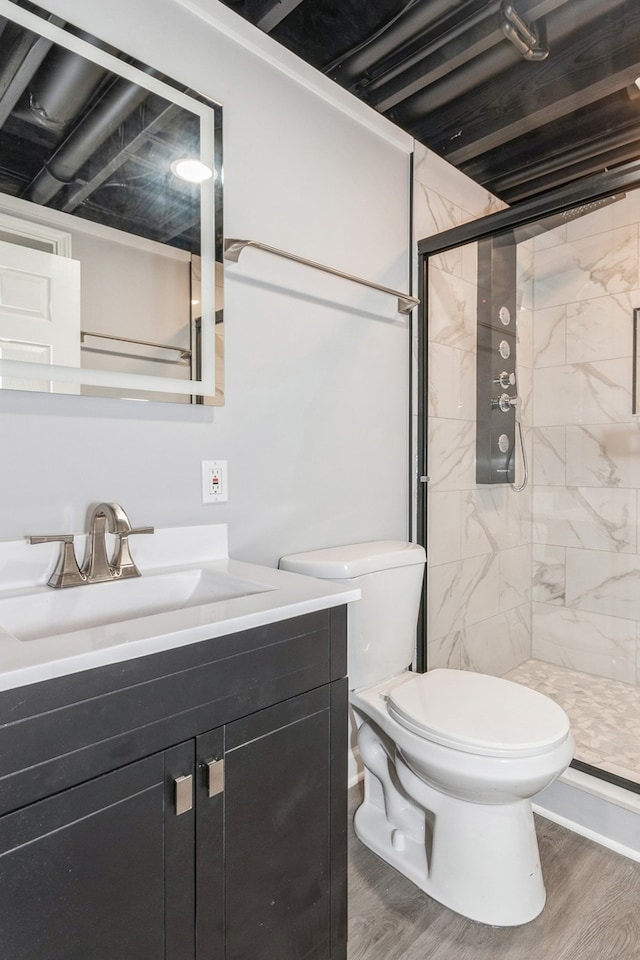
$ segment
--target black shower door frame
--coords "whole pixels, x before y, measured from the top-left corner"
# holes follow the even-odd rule
[[[417,325],[418,342],[417,361],[417,449],[412,459],[415,464],[416,498],[416,540],[427,549],[427,517],[429,462],[428,435],[428,332],[429,328],[428,307],[429,290],[428,283],[429,258],[468,243],[489,239],[535,222],[543,218],[562,213],[583,204],[605,199],[619,192],[640,187],[640,160],[624,163],[617,168],[583,178],[567,186],[535,196],[509,208],[418,241],[418,295],[420,300]],[[427,670],[428,577],[425,576],[417,641],[416,668],[420,673]]]

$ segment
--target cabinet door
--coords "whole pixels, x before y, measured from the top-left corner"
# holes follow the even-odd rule
[[[328,960],[331,956],[330,825],[331,727],[329,686],[325,686],[228,725],[225,732],[225,960]]]
[[[173,779],[193,764],[193,744],[185,744],[72,788],[0,818],[0,939],[2,956],[14,960],[168,960],[193,960],[193,912],[186,923],[180,914],[190,896],[193,911],[193,813],[176,816]],[[192,818],[189,844],[184,843]],[[170,888],[165,881],[167,876],[173,877]],[[183,884],[186,891],[176,894]]]

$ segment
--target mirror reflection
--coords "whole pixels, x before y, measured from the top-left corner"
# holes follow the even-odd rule
[[[206,396],[222,402],[222,304],[221,297],[222,231],[221,108],[173,85],[152,68],[135,64],[118,51],[26,3],[0,0],[0,385],[5,388],[201,402]]]

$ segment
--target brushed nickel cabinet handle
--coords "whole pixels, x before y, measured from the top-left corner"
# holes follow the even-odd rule
[[[223,792],[224,788],[224,760],[212,760],[206,763],[207,771],[207,778],[208,796],[211,798],[216,796]]]
[[[193,792],[192,787],[193,783],[193,779],[191,775],[178,777],[174,780],[175,794],[175,801],[176,815],[181,815],[191,810],[193,806]]]

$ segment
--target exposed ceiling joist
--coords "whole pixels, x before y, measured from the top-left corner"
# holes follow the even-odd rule
[[[626,92],[640,74],[640,0],[367,0],[281,0],[224,0],[228,5],[381,113],[509,203],[640,156],[640,99],[632,102]],[[527,59],[527,35],[535,41],[537,63]],[[510,40],[505,34],[514,23],[520,26]],[[289,2],[291,11],[280,17]]]
[[[500,14],[503,0],[491,0],[478,10],[424,45],[417,51],[406,57],[397,66],[378,65],[373,73],[376,78],[362,86],[361,95],[372,105],[382,112],[387,112],[396,105],[428,87],[465,64],[480,58],[497,45],[505,46]],[[521,11],[529,21],[534,21],[550,13],[568,0],[521,0]]]
[[[616,18],[607,13],[572,34],[568,40],[552,40],[553,54],[544,64],[532,64],[522,61],[510,71],[509,82],[500,74],[493,77],[482,88],[470,92],[459,102],[449,104],[447,109],[430,112],[423,122],[438,130],[438,135],[433,140],[436,150],[457,166],[481,153],[487,152],[532,130],[571,114],[629,85],[640,72],[640,47],[637,36],[640,26],[640,2],[627,0],[616,8]],[[616,34],[616,55],[613,64],[609,53],[612,32]],[[419,126],[415,131],[420,140]],[[622,36],[617,35],[622,26]]]
[[[301,0],[269,0],[256,24],[259,28],[268,34],[273,29],[298,6]]]

